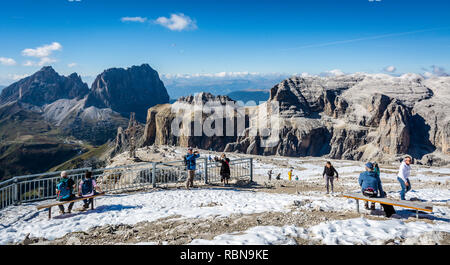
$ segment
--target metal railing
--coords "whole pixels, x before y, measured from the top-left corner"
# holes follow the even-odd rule
[[[74,180],[77,185],[75,192],[77,192],[79,182],[83,178],[86,171],[92,171],[93,175],[102,191],[112,193],[123,192],[123,191],[155,187],[159,185],[185,182],[187,175],[183,160],[160,163],[153,162],[98,169],[86,168],[67,170],[68,176]],[[61,171],[54,172],[15,177],[0,184],[0,210],[11,205],[17,205],[21,203],[31,202],[56,198],[56,186],[61,179],[60,175]],[[211,162],[206,158],[202,158],[197,159],[196,171],[194,180],[206,183],[217,183],[221,181],[220,170],[220,164],[215,162]],[[253,158],[242,158],[230,160],[231,179],[242,179],[253,180]]]

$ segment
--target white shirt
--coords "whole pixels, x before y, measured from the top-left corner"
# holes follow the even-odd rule
[[[410,175],[411,169],[411,167],[404,162],[402,162],[399,169],[398,176],[400,178],[406,183],[408,180]]]

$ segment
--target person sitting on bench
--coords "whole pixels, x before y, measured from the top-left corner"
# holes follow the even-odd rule
[[[75,186],[75,182],[70,178],[68,176],[66,171],[64,171],[60,173],[62,178],[60,181],[57,185],[57,190],[56,188],[57,196],[57,200],[60,201],[71,201],[75,199],[75,197],[73,193],[73,190]],[[65,214],[65,210],[63,205],[58,205],[61,214]],[[70,214],[74,204],[74,202],[71,202],[68,207],[68,213]]]
[[[374,169],[374,165],[370,162],[365,165],[366,171],[361,173],[359,177],[359,184],[361,187],[363,195],[369,197],[373,198],[380,197],[384,197],[384,190],[383,192],[381,181],[378,175],[373,169]],[[372,201],[370,209],[375,211],[375,203],[373,202]],[[365,208],[369,210],[369,205],[367,200],[365,203]]]
[[[92,178],[92,172],[88,171],[87,171],[83,180],[80,182],[78,195],[81,197],[90,197],[98,194],[97,191],[102,194],[102,192],[99,186],[98,187],[94,178]],[[83,208],[87,210],[92,203],[94,198],[89,198],[91,199],[87,199],[83,200],[84,203]]]

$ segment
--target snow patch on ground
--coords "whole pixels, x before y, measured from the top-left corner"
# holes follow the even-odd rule
[[[297,197],[289,194],[273,194],[258,192],[216,189],[200,189],[198,190],[170,190],[128,195],[117,195],[101,197],[96,200],[97,210],[82,213],[78,213],[61,217],[56,214],[54,218],[49,221],[47,211],[36,212],[37,203],[26,204],[19,207],[10,207],[1,211],[0,244],[5,244],[9,242],[17,242],[23,240],[29,232],[31,237],[42,237],[51,240],[61,237],[68,233],[88,230],[93,227],[106,225],[127,224],[132,225],[144,221],[152,221],[180,214],[184,218],[205,218],[211,216],[228,216],[232,214],[250,214],[271,211],[280,212],[289,211],[289,207]],[[81,207],[80,203],[74,205],[74,209]],[[57,213],[57,206],[52,211]],[[52,202],[48,201],[41,204]]]
[[[356,219],[342,220],[322,223],[309,229],[312,233],[314,239],[320,240],[327,245],[363,245],[382,244],[389,240],[396,240],[417,237],[425,233],[430,232],[442,231],[443,232],[450,232],[450,223],[445,223],[441,222],[434,224],[430,224],[423,222],[409,222],[407,223],[400,220],[375,221],[364,218],[358,218]]]
[[[260,226],[254,227],[249,229],[244,232],[238,232],[220,235],[213,238],[213,240],[196,239],[191,242],[190,245],[269,245],[273,244],[280,245],[295,245],[296,241],[291,237],[305,237],[306,230],[304,228],[300,228],[291,225],[291,226],[278,227],[274,226]]]

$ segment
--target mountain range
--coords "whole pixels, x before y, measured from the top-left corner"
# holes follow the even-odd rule
[[[110,157],[116,153],[128,150],[127,137],[122,128],[127,126],[130,113],[134,112],[138,121],[138,146],[163,145],[191,146],[202,149],[263,155],[300,156],[321,156],[326,158],[387,162],[397,161],[406,154],[411,154],[418,163],[430,165],[444,165],[450,163],[450,77],[435,77],[427,78],[414,74],[398,76],[359,73],[333,76],[291,76],[276,83],[267,90],[263,88],[235,90],[224,96],[203,92],[170,100],[166,87],[156,71],[147,64],[125,68],[111,68],[98,75],[90,87],[75,73],[68,76],[61,76],[51,67],[44,67],[34,74],[18,81],[3,89],[0,96],[0,179],[23,174],[42,172],[55,168],[62,169],[85,166],[100,166],[105,162],[98,157]],[[246,101],[255,100],[259,105],[247,106],[245,110],[246,125],[241,135],[229,136],[176,136],[169,130],[176,115],[171,109],[179,104],[197,105],[212,102],[223,104],[228,101]],[[266,136],[249,134],[254,129],[269,129],[274,116],[281,129],[274,135],[277,140],[271,147],[260,144],[268,140]],[[267,113],[265,125],[254,125],[251,115],[259,112]],[[268,107],[272,104],[279,106],[279,113],[272,113]],[[203,115],[202,120],[208,119],[208,115]],[[202,85],[195,90],[202,91]]]
[[[286,79],[271,88],[267,101],[257,106],[246,107],[246,126],[242,135],[238,135],[235,127],[234,136],[225,137],[189,136],[182,135],[175,137],[167,128],[175,120],[175,114],[171,111],[178,104],[203,104],[209,101],[221,102],[225,99],[208,93],[201,93],[194,96],[181,98],[175,103],[155,106],[149,109],[144,133],[141,142],[143,146],[151,144],[189,146],[208,150],[211,148],[217,151],[236,152],[260,155],[275,155],[301,157],[306,156],[321,156],[334,159],[341,159],[384,162],[388,163],[400,160],[404,155],[409,154],[419,163],[430,165],[445,165],[450,163],[450,108],[447,102],[450,98],[450,77],[436,77],[428,78],[415,74],[407,74],[397,77],[385,74],[363,74],[359,73],[335,76],[294,76]],[[261,134],[252,137],[250,130],[269,128],[272,124],[279,124],[279,131],[273,136],[275,140],[273,146],[265,147],[260,144],[269,139]],[[250,121],[251,114],[267,112],[264,124],[255,124]],[[193,128],[193,122],[181,122],[180,129]],[[269,107],[272,103],[279,106],[279,113],[272,113]],[[205,122],[210,115],[203,114],[202,118]]]
[[[0,151],[0,179],[5,176],[38,172],[43,172],[67,160],[106,143],[114,138],[119,127],[127,126],[130,113],[135,112],[137,121],[145,122],[148,108],[158,104],[169,102],[169,97],[165,88],[159,77],[158,73],[147,64],[126,69],[114,68],[106,70],[98,76],[90,88],[83,82],[78,74],[74,73],[68,76],[61,76],[50,66],[44,67],[32,75],[18,81],[3,89],[0,95]],[[31,167],[32,163],[37,163],[39,167]]]

